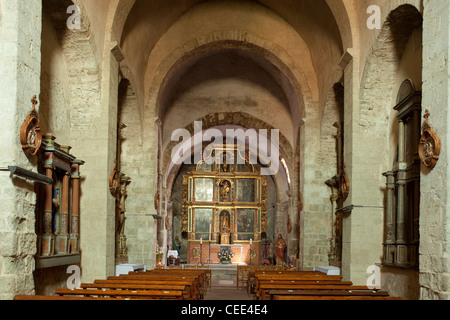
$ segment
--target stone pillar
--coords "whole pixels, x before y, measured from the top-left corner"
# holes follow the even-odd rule
[[[380,163],[385,163],[386,154],[382,152],[387,147],[382,137],[382,128],[366,127],[362,114],[362,107],[375,101],[362,101],[360,96],[361,90],[359,56],[350,48],[342,58],[341,65],[344,70],[345,105],[344,134],[345,139],[344,150],[344,161],[350,185],[350,193],[343,207],[354,206],[352,211],[343,215],[342,273],[345,279],[349,280],[358,285],[365,285],[369,276],[367,272],[368,267],[381,262],[383,237],[384,193],[380,191],[385,187],[380,170]]]
[[[420,229],[420,275],[421,299],[435,299],[450,300],[450,295],[450,246],[450,232],[449,234],[450,224],[449,201],[450,197],[450,167],[449,163],[450,137],[449,125],[450,121],[449,103],[450,95],[450,1],[444,0],[424,0],[423,42],[423,89],[422,110],[429,109],[431,116],[429,120],[441,139],[442,149],[439,160],[435,168],[431,172],[422,166],[421,174]]]
[[[40,0],[0,0],[0,45],[2,49],[0,53],[0,113],[3,127],[0,131],[0,162],[2,166],[17,165],[36,172],[35,161],[26,157],[19,142],[19,129],[31,108],[30,98],[40,93],[42,5]],[[0,201],[2,208],[0,223],[0,300],[11,299],[17,294],[34,294],[34,257],[36,253],[35,210],[36,198],[33,184],[3,172],[0,175]]]
[[[274,224],[275,222],[275,229],[274,234],[275,240],[278,236],[278,234],[282,234],[283,238],[286,239],[286,230],[288,213],[285,207],[285,202],[278,202],[276,206],[276,214]]]
[[[83,91],[90,92],[92,104],[90,114],[92,118],[89,130],[72,130],[73,135],[77,134],[76,139],[73,143],[73,147],[78,149],[78,153],[88,164],[84,170],[84,174],[87,178],[83,183],[83,190],[90,190],[84,193],[80,200],[84,218],[80,222],[80,243],[83,256],[81,261],[82,273],[82,282],[88,282],[114,275],[115,271],[115,225],[116,221],[115,199],[109,192],[109,176],[113,168],[117,153],[117,125],[118,121],[117,114],[119,75],[118,51],[115,43],[106,43],[102,58],[101,74],[90,79],[88,75],[84,75]],[[100,92],[95,92],[87,86],[87,80],[92,81],[91,87],[100,88]]]

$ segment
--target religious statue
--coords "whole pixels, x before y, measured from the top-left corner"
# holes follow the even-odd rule
[[[281,234],[280,235],[279,233],[278,238],[275,242],[275,253],[276,265],[283,265],[283,264],[285,260],[285,253],[286,243]]]
[[[226,214],[225,214],[221,216],[220,220],[220,229],[221,233],[228,233],[229,231],[229,224],[230,226],[229,216]]]
[[[221,201],[224,202],[228,202],[229,200],[229,196],[228,196],[230,192],[230,182],[226,180],[225,180],[220,183],[221,189]]]
[[[117,227],[117,233],[121,235],[124,233],[125,212],[126,212],[125,204],[127,196],[127,187],[131,180],[130,178],[121,173],[120,173],[118,193],[118,203],[117,210],[118,208]]]
[[[127,246],[126,244],[127,238],[124,233],[126,216],[125,215],[126,210],[127,186],[132,180],[124,174],[118,172],[117,177],[117,188],[113,191],[115,191],[116,203],[116,263],[128,263]]]
[[[180,254],[181,243],[178,236],[177,235],[173,241],[173,249],[177,251],[178,253],[178,257]]]
[[[220,236],[221,244],[230,244],[230,214],[225,212],[220,215]]]

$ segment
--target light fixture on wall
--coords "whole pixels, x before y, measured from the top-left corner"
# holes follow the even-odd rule
[[[22,168],[17,166],[9,166],[6,168],[0,168],[0,171],[8,171],[13,175],[17,176],[36,182],[44,184],[49,185],[53,184],[53,179],[41,174],[36,173]]]

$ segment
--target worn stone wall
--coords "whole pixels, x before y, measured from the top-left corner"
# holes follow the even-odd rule
[[[45,43],[41,51],[42,60],[40,101],[39,116],[41,120],[41,127],[43,134],[50,133],[57,138],[57,142],[62,145],[69,145],[70,141],[70,89],[67,71],[67,67],[64,54],[59,42],[57,35],[48,16],[44,12],[42,24],[42,42]]]
[[[342,122],[342,105],[334,90],[330,90],[317,126],[309,135],[304,138],[309,141],[305,147],[307,149],[301,158],[301,162],[306,162],[304,176],[303,180],[304,186],[304,210],[302,213],[302,227],[301,231],[303,239],[302,253],[303,259],[302,269],[309,270],[316,266],[328,265],[331,246],[331,242],[333,223],[333,206],[330,200],[331,190],[325,183],[328,179],[335,177],[338,171],[336,134],[337,136],[337,130],[333,124]],[[318,132],[315,136],[313,132]]]
[[[385,181],[381,174],[392,167],[392,157],[387,150],[391,150],[389,143],[393,141],[391,134],[393,127],[392,113],[393,103],[398,92],[397,81],[403,81],[397,78],[405,73],[403,69],[399,74],[400,64],[412,32],[422,24],[420,14],[414,6],[408,5],[395,8],[388,16],[371,48],[367,57],[359,57],[356,52],[351,52],[353,59],[347,67],[345,87],[346,91],[345,122],[345,158],[351,186],[350,195],[345,205],[354,205],[355,209],[344,218],[343,270],[344,276],[349,278],[356,283],[365,284],[368,278],[367,267],[379,263],[382,252],[384,208],[385,200]],[[359,76],[360,62],[364,62],[362,81],[358,82]]]
[[[19,140],[19,129],[31,108],[31,97],[40,93],[40,68],[41,60],[40,56],[41,40],[41,2],[37,0],[28,1],[24,0],[13,1],[4,0],[0,2],[0,62],[0,72],[2,76],[0,82],[0,117],[2,121],[2,129],[0,133],[0,167],[17,165],[30,170],[35,170],[35,159],[27,159],[22,150]],[[2,212],[0,220],[0,299],[11,299],[17,294],[34,294],[33,272],[35,267],[34,256],[36,252],[35,213],[34,205],[35,201],[34,184],[19,178],[10,176],[8,172],[0,172],[0,200],[2,204]]]
[[[144,152],[143,147],[143,138],[141,118],[139,113],[136,94],[133,87],[127,80],[123,80],[119,92],[119,123],[127,126],[120,130],[121,141],[119,149],[120,151],[120,171],[132,179],[127,189],[126,211],[125,234],[127,238],[127,246],[129,263],[144,264],[149,268],[152,266],[154,253],[149,241],[153,238],[154,228],[154,218],[150,215],[156,213],[150,199],[150,195],[148,187],[149,184],[147,172],[152,170],[155,166],[155,163],[149,161],[149,154]]]
[[[58,289],[67,289],[67,284],[68,278],[72,275],[67,273],[68,266],[59,266],[48,268],[35,270],[34,274],[35,292],[36,295],[44,295],[51,296],[55,295],[55,291]],[[80,264],[75,265],[81,268]]]
[[[420,298],[427,300],[441,299],[446,300],[450,299],[450,278],[449,274],[450,251],[449,240],[450,234],[449,229],[450,225],[449,212],[449,157],[449,91],[450,87],[449,78],[449,66],[450,2],[443,0],[431,1],[431,0],[424,1],[423,47],[423,109],[428,109],[431,113],[430,120],[440,138],[443,147],[438,164],[431,172],[422,167],[421,186],[420,243],[420,283],[421,287]]]
[[[391,106],[395,106],[397,102],[397,96],[395,93],[399,91],[401,85],[404,80],[409,79],[413,82],[416,90],[421,92],[422,88],[422,27],[414,30],[410,37],[406,46],[399,64],[393,92]],[[383,267],[382,269],[381,286],[391,293],[391,295],[404,297],[407,299],[416,300],[419,296],[419,271],[414,269],[400,271],[395,268]],[[387,170],[393,170],[393,164],[396,159],[398,151],[398,124],[397,113],[392,107],[390,117],[390,123],[388,133],[389,159],[387,165]]]

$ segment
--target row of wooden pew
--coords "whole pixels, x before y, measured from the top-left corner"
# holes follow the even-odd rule
[[[211,273],[209,269],[201,269],[197,268],[188,270],[168,269],[157,269],[149,271],[134,271],[127,274],[116,276],[111,276],[103,280],[96,280],[92,283],[85,283],[81,284],[80,289],[57,289],[54,296],[47,296],[35,295],[31,296],[19,295],[15,296],[14,300],[123,300],[201,300],[210,286]]]
[[[389,296],[388,292],[363,286],[355,286],[351,281],[342,281],[342,276],[328,275],[320,272],[310,271],[258,271],[254,273],[255,283],[254,292],[256,300],[403,300],[402,298]]]
[[[264,265],[260,266],[246,265],[237,265],[236,281],[236,285],[237,289],[241,288],[242,290],[247,288],[250,295],[254,286],[255,280],[254,276],[255,272],[259,272],[263,271],[267,272],[274,271],[299,271],[296,269],[283,266],[271,266]]]

